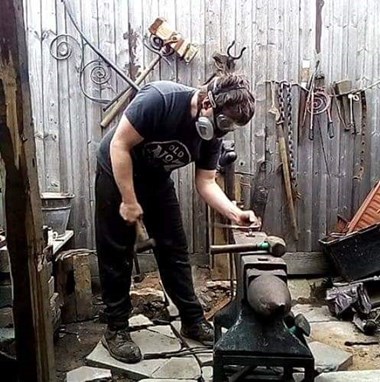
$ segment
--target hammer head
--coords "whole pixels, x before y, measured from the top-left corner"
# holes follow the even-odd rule
[[[149,250],[154,248],[156,245],[156,243],[154,239],[152,238],[150,238],[145,240],[136,242],[135,244],[135,248],[134,248],[136,253],[141,253]]]
[[[282,238],[275,236],[267,236],[266,241],[269,245],[269,251],[273,256],[278,257],[282,257],[286,252],[286,246],[285,242]]]

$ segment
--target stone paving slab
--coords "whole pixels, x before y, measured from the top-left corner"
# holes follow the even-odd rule
[[[213,382],[213,367],[211,366],[204,366],[206,367],[202,367],[201,372],[202,370],[202,378],[204,382]]]
[[[300,313],[304,315],[309,322],[309,323],[320,322],[329,322],[333,321],[335,322],[340,321],[330,313],[326,304],[320,307],[316,307],[309,304],[297,304],[292,307],[292,312],[296,315]]]
[[[0,342],[12,340],[16,339],[15,338],[15,332],[14,328],[0,328]]]
[[[174,379],[155,379],[149,378],[151,379],[145,379],[138,381],[141,382],[197,382],[196,380],[192,380]]]
[[[359,371],[346,371],[338,372],[324,373],[318,376],[315,380],[315,382],[380,382],[380,370],[361,370]]]
[[[145,316],[141,314],[134,316],[128,319],[129,325],[131,328],[140,327],[148,327],[153,325],[153,323],[150,319]]]
[[[329,322],[317,322],[311,323],[311,337],[313,340],[325,343],[331,346],[335,346],[340,348],[345,349],[345,345],[344,345],[346,341],[351,341],[355,342],[368,341],[369,336],[366,335],[357,329],[355,325],[351,322],[345,321],[333,321]]]
[[[171,358],[161,367],[153,373],[152,378],[164,378],[181,379],[179,380],[188,379],[193,379],[198,380],[201,375],[201,370],[199,365],[195,357],[191,356],[185,357],[175,357]]]
[[[170,336],[146,329],[136,331],[130,333],[133,341],[140,347],[142,354],[160,353],[177,351],[181,349],[181,344],[179,339],[172,336]]]
[[[101,380],[105,382],[106,380],[111,382],[112,378],[111,371],[103,368],[96,368],[87,366],[83,366],[76,369],[69,371],[66,376],[66,382],[88,382]]]
[[[163,379],[179,379],[183,382],[183,380],[196,380],[200,378],[201,372],[199,364],[193,356],[183,357],[175,357],[168,359],[160,358],[162,359],[144,360],[135,364],[129,364],[121,362],[112,358],[102,344],[100,341],[96,347],[89,356],[86,357],[86,364],[99,367],[105,367],[123,373],[129,378],[139,380],[144,378]]]
[[[347,369],[353,362],[353,356],[352,354],[334,347],[321,343],[317,341],[313,341],[308,344],[313,355],[315,360],[315,368],[318,373],[327,372],[347,370]]]
[[[121,372],[125,373],[126,376],[132,379],[137,379],[147,378],[151,377],[153,373],[163,365],[167,360],[162,359],[154,360],[144,360],[138,363],[134,364],[130,364],[124,363],[115,359],[110,356],[108,352],[100,342],[99,342],[95,348],[86,358],[86,363],[89,365],[99,367],[104,367]]]
[[[310,301],[311,293],[311,287],[307,279],[288,279],[288,286],[292,301],[300,302],[304,301]]]
[[[181,321],[172,321],[171,325],[174,331],[183,341],[186,345],[188,347],[191,349],[198,348],[200,347],[205,349],[205,351],[211,350],[209,352],[202,354],[196,354],[195,356],[198,360],[203,368],[203,366],[209,366],[213,364],[213,356],[212,349],[203,345],[203,344],[197,341],[180,336]]]
[[[170,325],[158,325],[156,326],[152,326],[147,329],[150,331],[151,331],[165,335],[169,337],[176,338],[176,339],[178,338],[174,332],[173,331]]]

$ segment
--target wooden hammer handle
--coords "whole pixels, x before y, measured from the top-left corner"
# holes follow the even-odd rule
[[[133,89],[129,88],[116,102],[113,107],[112,105],[105,115],[101,122],[101,127],[106,128],[118,114],[128,101],[132,93]],[[160,61],[161,57],[159,54],[157,57],[155,57],[145,70],[141,72],[141,73],[137,78],[135,82],[138,86],[146,77],[154,68],[159,61]]]
[[[142,220],[140,218],[136,223],[136,242],[143,242],[149,240],[149,236],[146,229],[144,224]]]

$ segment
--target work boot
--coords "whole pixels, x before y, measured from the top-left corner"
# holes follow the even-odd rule
[[[181,331],[181,335],[187,338],[195,340],[207,346],[213,345],[214,339],[214,330],[212,326],[206,319],[202,319],[202,320],[196,323],[192,324],[182,324]]]
[[[134,343],[127,328],[124,329],[114,330],[107,328],[103,336],[101,341],[103,345],[109,352],[112,357],[120,361],[127,363],[137,363],[142,359],[142,355],[140,350],[136,343]]]

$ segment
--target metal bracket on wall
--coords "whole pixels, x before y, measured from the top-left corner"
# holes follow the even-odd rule
[[[56,60],[65,60],[72,56],[75,48],[79,51],[79,63],[78,68],[80,88],[85,97],[94,102],[102,104],[109,104],[115,102],[118,96],[112,100],[101,98],[91,94],[87,88],[86,83],[91,83],[97,86],[97,91],[105,89],[112,89],[116,95],[116,90],[112,88],[112,78],[116,75],[127,83],[129,87],[135,90],[139,90],[139,86],[130,78],[113,62],[104,55],[97,47],[92,44],[83,32],[76,21],[68,0],[62,0],[66,12],[71,22],[79,35],[79,40],[70,34],[59,34],[53,39],[50,45],[50,53]],[[88,48],[97,55],[96,59],[86,62],[84,56]]]

